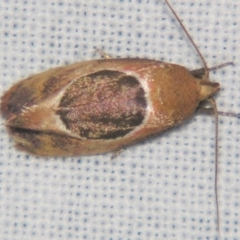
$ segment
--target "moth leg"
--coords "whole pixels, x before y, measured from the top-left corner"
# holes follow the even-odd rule
[[[102,58],[107,59],[111,59],[113,58],[102,50],[97,48],[94,50],[100,54]]]
[[[201,113],[211,115],[215,114],[214,113],[214,109],[212,108],[199,108],[198,110],[197,108],[197,113]]]
[[[199,68],[201,69],[198,69],[190,71],[191,75],[195,77],[195,78],[202,79],[205,73],[205,69],[203,68]],[[223,63],[219,65],[209,68],[208,67],[208,71],[211,71],[226,67],[226,66],[233,65],[233,62],[226,62],[224,63]]]
[[[121,154],[124,150],[124,148],[122,148],[114,152],[112,156],[111,155],[111,160],[115,158]]]
[[[210,115],[214,115],[214,109],[212,108],[201,108],[197,109],[197,111],[198,113],[202,113]],[[228,112],[217,111],[218,116],[219,115],[226,116],[235,117],[239,119],[240,119],[240,114],[238,113],[239,114]]]
[[[204,75],[205,71],[205,69],[203,68],[199,69],[198,69],[190,71],[191,75],[195,77],[195,78],[202,79]]]

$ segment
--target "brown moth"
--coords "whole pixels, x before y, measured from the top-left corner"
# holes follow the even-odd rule
[[[17,83],[6,92],[2,98],[1,107],[1,113],[7,121],[7,126],[15,141],[18,148],[37,155],[46,156],[64,156],[85,155],[116,151],[136,142],[148,136],[180,124],[194,114],[200,102],[209,98],[219,89],[219,84],[200,80],[196,78],[185,68],[181,66],[147,59],[103,59],[78,63],[63,67],[52,69],[25,79]]]
[[[33,154],[43,156],[63,156],[90,155],[119,150],[154,134],[162,132],[181,123],[193,115],[201,102],[207,100],[219,90],[219,83],[210,82],[208,78],[208,71],[205,61],[205,75],[192,72],[179,65],[146,59],[110,59],[106,54],[104,59],[82,62],[49,70],[35,75],[21,81],[12,86],[1,98],[1,114],[6,120],[6,125],[18,148]]]
[[[104,59],[81,62],[67,66],[55,68],[20,81],[11,87],[1,98],[1,114],[6,120],[6,125],[18,149],[40,156],[65,156],[90,155],[121,150],[125,147],[180,124],[194,115],[200,103],[209,99],[213,104],[215,115],[217,121],[217,110],[212,97],[220,88],[219,83],[209,81],[209,69],[204,59],[174,11],[166,0],[166,2],[183,28],[202,60],[205,68],[191,72],[183,66],[154,60],[134,58],[130,59],[112,59],[106,55]],[[216,159],[217,157],[217,144],[216,146]],[[223,63],[220,67],[227,65]],[[215,180],[217,183],[217,174]],[[216,193],[216,202],[218,203]]]

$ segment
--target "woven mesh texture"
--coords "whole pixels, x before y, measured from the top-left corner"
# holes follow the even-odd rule
[[[110,161],[111,154],[87,157],[61,158],[38,158],[16,150],[12,141],[8,135],[2,118],[0,128],[0,238],[4,240],[93,239],[107,240],[112,239],[218,239],[216,231],[216,215],[214,195],[214,151],[215,131],[214,118],[210,116],[197,115],[181,126],[137,145],[129,147],[114,160]],[[182,30],[163,0],[106,0],[102,1],[88,0],[0,0],[0,7],[0,85],[1,94],[18,80],[51,68],[80,61],[101,58],[94,50],[94,46],[100,48],[113,57],[137,57],[161,60],[183,65],[192,70],[202,67],[202,63]],[[240,113],[240,25],[240,0],[188,0],[172,0],[172,5],[202,52],[210,67],[228,61],[234,61],[234,65],[212,72],[211,79],[220,83],[222,88],[216,98],[219,110]],[[219,191],[221,239],[240,239],[240,163],[239,158],[240,120],[233,118],[220,116],[219,123]]]

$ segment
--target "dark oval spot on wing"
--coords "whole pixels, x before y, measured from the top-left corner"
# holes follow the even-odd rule
[[[144,90],[137,78],[118,71],[104,70],[79,78],[67,88],[65,93],[61,100],[57,113],[65,125],[69,130],[83,138],[90,139],[113,139],[124,136],[142,123],[144,119],[146,112],[147,103]]]

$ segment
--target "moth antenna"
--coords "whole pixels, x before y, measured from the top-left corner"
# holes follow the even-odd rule
[[[187,30],[178,16],[175,11],[170,4],[168,0],[165,0],[166,3],[174,15],[178,22],[181,26],[183,30],[187,36],[189,40],[192,44],[199,56],[202,61],[202,62],[204,66],[205,71],[204,74],[204,81],[209,81],[209,70],[205,59],[202,54],[199,50],[197,46],[190,35]]]
[[[217,109],[217,105],[214,99],[212,98],[208,99],[209,102],[212,106],[214,111],[215,121],[215,175],[214,180],[215,198],[216,209],[217,225],[217,231],[220,232],[220,222],[219,209],[218,192],[218,175],[219,177],[218,166],[219,162],[218,161],[218,149],[219,151],[218,144],[219,146],[218,137],[218,131],[219,125],[218,118],[219,114]]]

